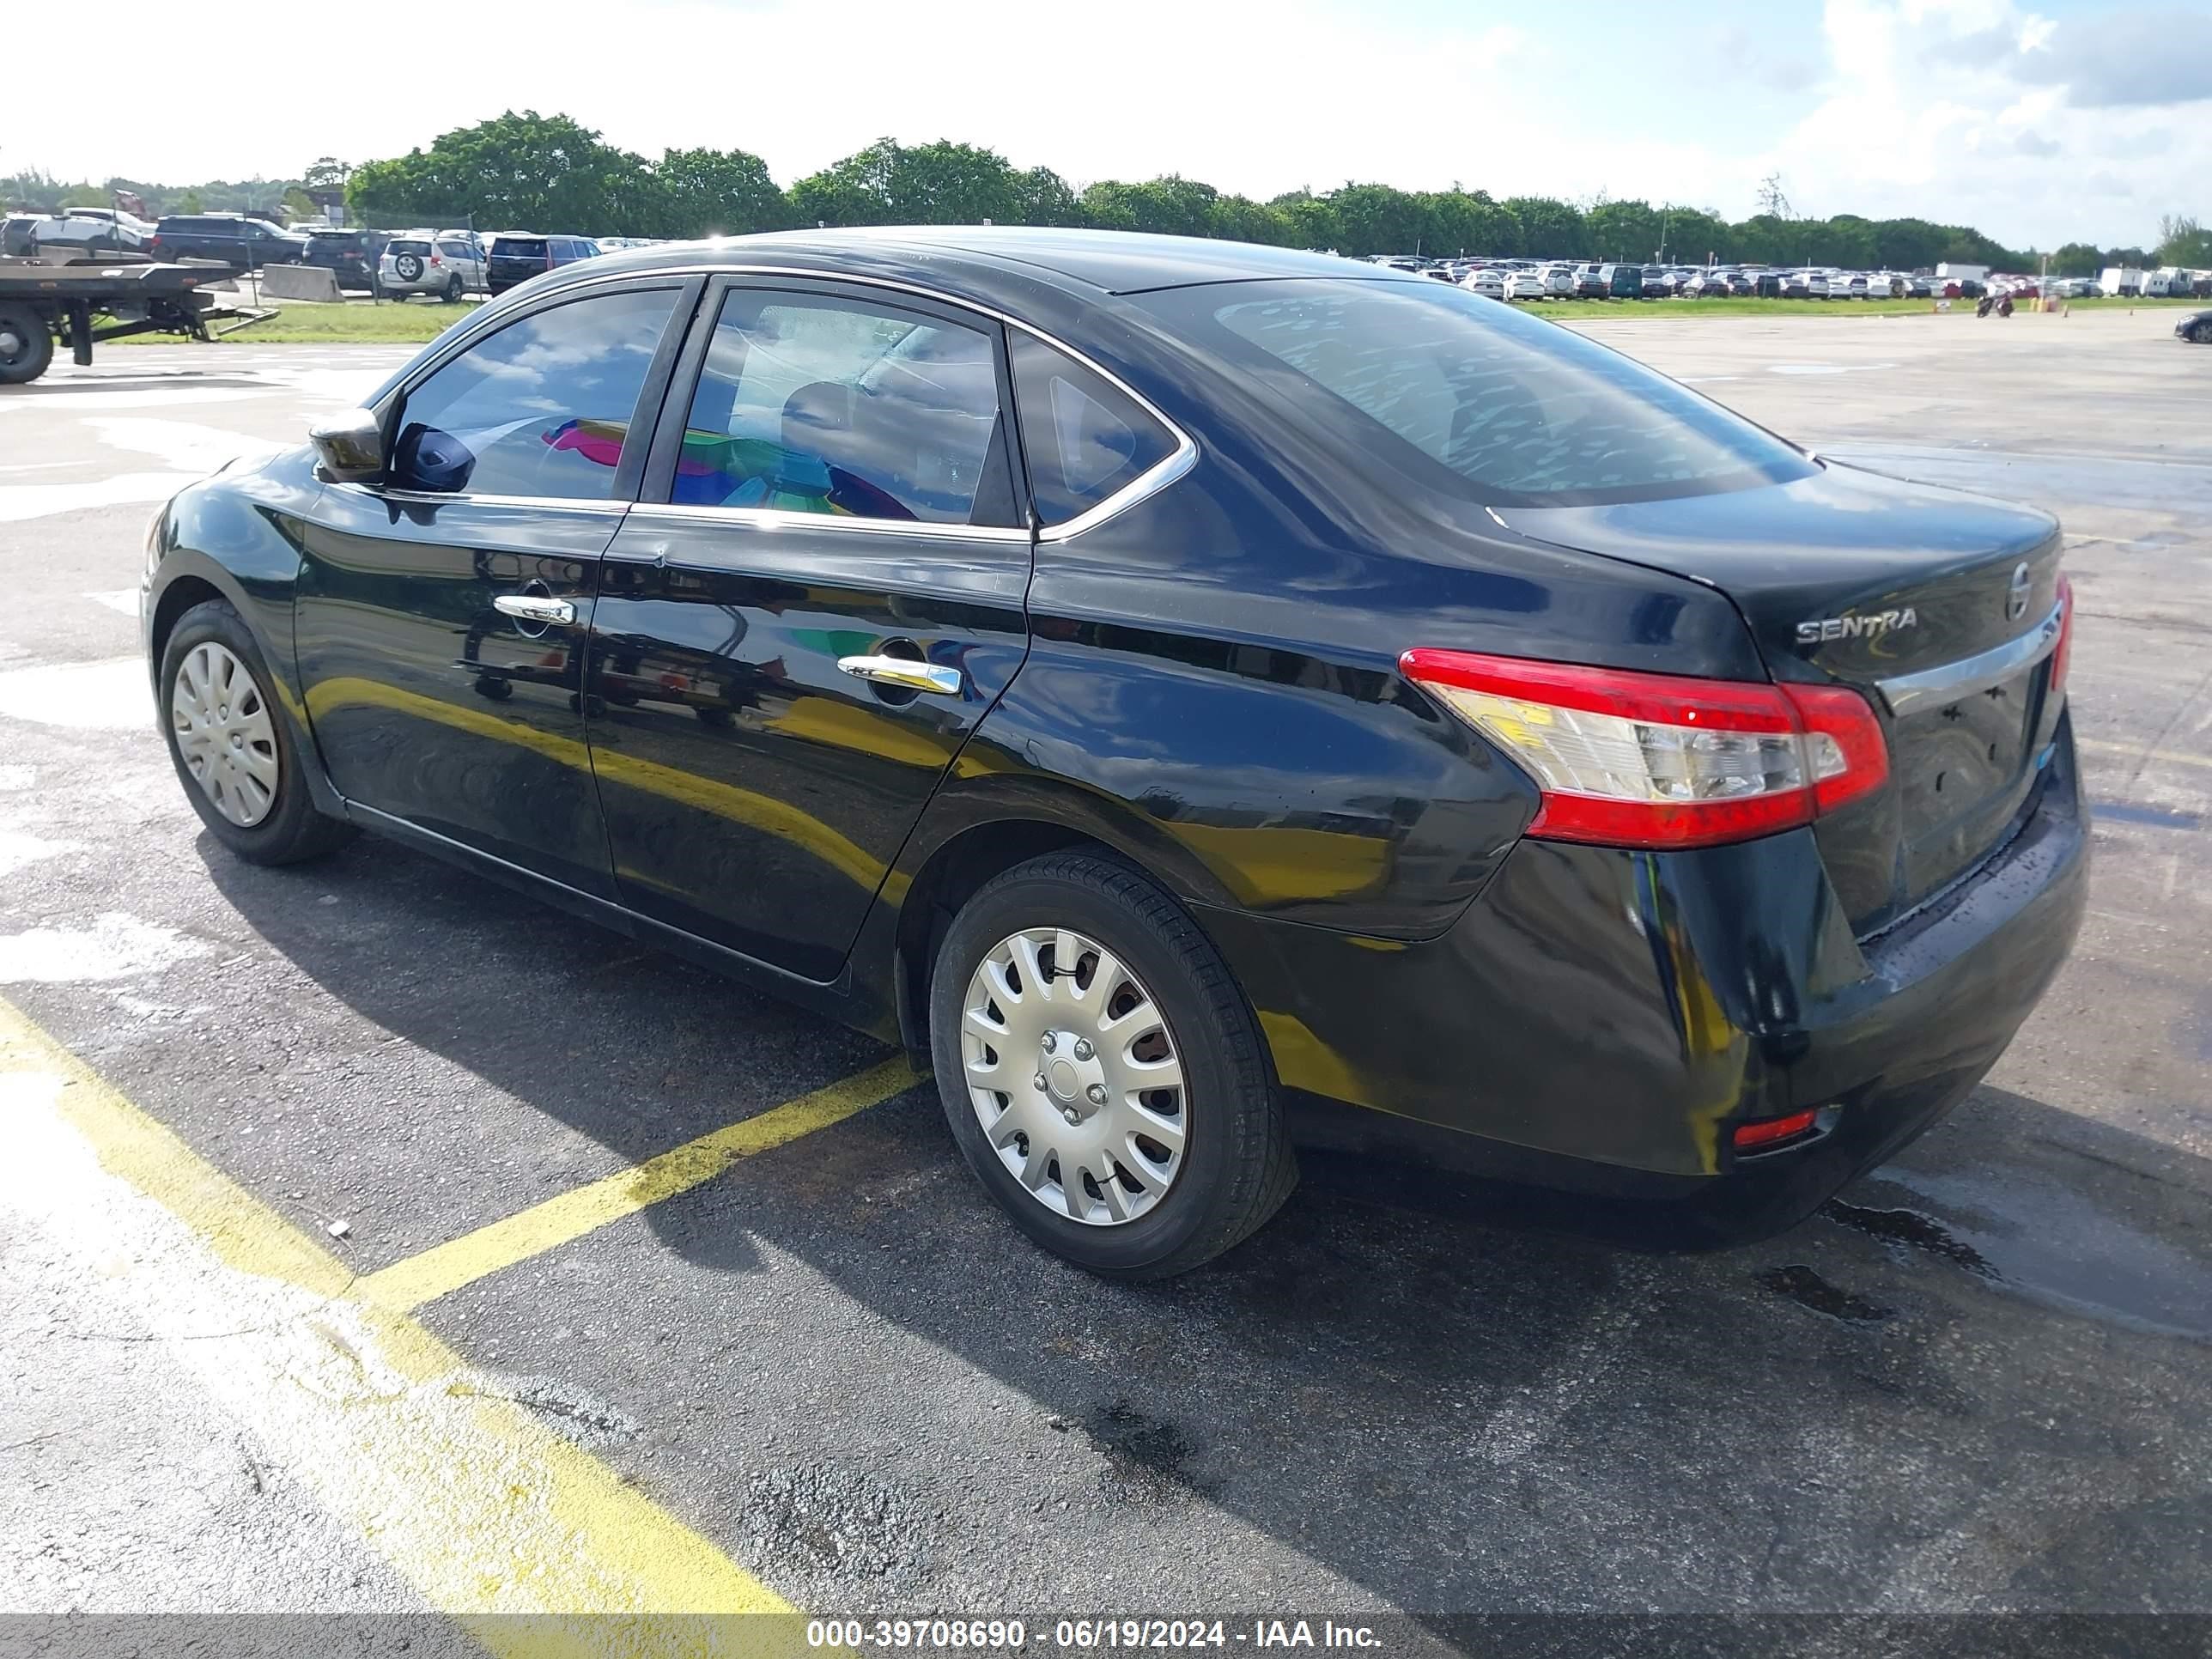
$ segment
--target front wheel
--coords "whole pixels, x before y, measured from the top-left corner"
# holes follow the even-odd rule
[[[251,862],[271,866],[299,862],[332,851],[358,833],[351,825],[324,816],[314,806],[289,724],[270,697],[274,680],[257,642],[237,612],[227,602],[211,600],[191,608],[179,621],[163,650],[159,683],[162,723],[172,759],[191,803],[207,828],[234,853]]]
[[[1173,899],[1133,870],[1097,856],[1066,853],[1034,860],[990,881],[958,912],[937,954],[931,994],[932,1050],[942,1103],[956,1141],[980,1180],[1020,1229],[1048,1249],[1102,1276],[1135,1280],[1161,1279],[1197,1267],[1242,1241],[1273,1215],[1296,1183],[1296,1165],[1260,1033],[1224,959]]]

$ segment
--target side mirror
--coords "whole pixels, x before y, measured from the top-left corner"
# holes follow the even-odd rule
[[[378,416],[367,409],[353,409],[321,419],[310,427],[309,434],[325,477],[335,482],[368,482],[380,477],[385,470],[382,430]]]

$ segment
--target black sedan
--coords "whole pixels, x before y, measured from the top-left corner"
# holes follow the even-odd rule
[[[1414,274],[1289,251],[1109,233],[946,228],[781,235],[623,253],[548,274],[458,325],[309,446],[185,488],[150,529],[142,609],[162,732],[209,834],[248,860],[306,860],[368,828],[854,1024],[933,1066],[951,1131],[984,1187],[1038,1243],[1104,1274],[1157,1278],[1195,1266],[1260,1228],[1293,1187],[1297,1159],[1376,1153],[1598,1194],[1704,1243],[1784,1226],[1958,1102],[2002,1051],[2067,953],[2084,905],[2087,837],[2063,690],[2071,611],[2051,519],[1820,461],[1575,333]]]
[[[2177,337],[2192,343],[2212,344],[2212,309],[2183,317],[2177,324],[2175,331]]]

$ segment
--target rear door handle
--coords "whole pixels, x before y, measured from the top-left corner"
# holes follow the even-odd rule
[[[572,602],[542,594],[526,592],[498,595],[492,600],[495,610],[506,616],[541,624],[570,625],[575,621],[575,608]]]
[[[880,655],[860,655],[839,658],[837,666],[845,673],[875,683],[920,691],[957,696],[963,689],[963,678],[960,669],[903,657]]]

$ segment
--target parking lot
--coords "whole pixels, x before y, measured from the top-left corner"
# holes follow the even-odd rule
[[[973,1188],[933,1094],[877,1045],[379,840],[290,871],[246,866],[201,832],[155,732],[134,617],[143,528],[155,502],[234,452],[295,441],[310,412],[351,401],[411,354],[392,348],[143,348],[0,395],[0,532],[12,586],[0,625],[0,1075],[19,1153],[0,1160],[0,1311],[13,1421],[0,1477],[21,1500],[0,1523],[0,1611],[715,1612],[787,1601],[813,1614],[1419,1616],[1541,1610],[2212,1612],[2203,1564],[2212,1525],[2212,354],[2174,341],[2171,313],[2067,317],[1629,318],[1587,330],[1826,455],[2058,511],[2082,611],[2070,692],[2098,825],[2091,914],[2071,964],[1984,1088],[1922,1141],[1790,1234],[1733,1254],[1643,1255],[1538,1230],[1472,1191],[1403,1193],[1314,1159],[1282,1217],[1215,1267],[1161,1287],[1102,1284],[1030,1248]],[[432,1619],[416,1650],[459,1639]]]

